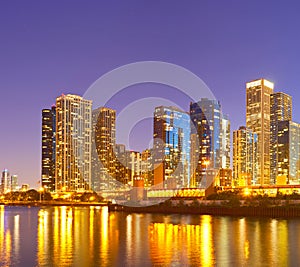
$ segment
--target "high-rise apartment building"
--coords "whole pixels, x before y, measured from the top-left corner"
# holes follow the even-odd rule
[[[205,181],[206,171],[209,169],[219,170],[221,168],[230,168],[230,123],[227,117],[221,113],[221,106],[219,101],[202,98],[198,102],[190,104],[191,130],[191,176],[192,186],[206,186]]]
[[[149,188],[150,187],[152,186],[154,182],[153,177],[153,155],[153,149],[145,149],[141,154],[141,175],[144,181],[144,186]]]
[[[243,126],[233,132],[233,181],[234,185],[239,186],[246,186],[257,183],[258,167],[257,155],[257,151],[258,139],[257,134]]]
[[[10,191],[11,187],[10,180],[9,172],[8,169],[4,169],[2,172],[1,183],[1,193],[4,194]]]
[[[100,107],[92,111],[93,117],[93,132],[92,141],[95,145],[93,149],[92,164],[92,182],[95,191],[99,191],[102,189],[108,189],[109,185],[116,176],[116,157],[115,153],[116,137],[115,120],[116,122],[116,111],[112,109],[104,107]]]
[[[92,121],[92,101],[83,99],[82,97],[75,95],[68,94],[59,96],[56,100],[56,151],[55,185],[56,191],[82,191],[91,189],[91,155]]]
[[[128,184],[131,180],[130,158],[130,151],[126,150],[126,148],[124,144],[116,144],[115,149],[116,161],[115,165],[116,167],[116,171],[115,176],[117,181],[123,184]]]
[[[18,191],[19,189],[18,180],[18,176],[16,175],[12,175],[11,178],[11,191]]]
[[[277,171],[276,184],[300,184],[300,124],[290,121],[279,121],[278,124],[278,134],[276,142],[277,146]]]
[[[11,180],[8,169],[4,169],[2,172],[1,183],[1,185],[0,189],[1,188],[0,192],[3,194],[4,194],[10,191],[11,189]]]
[[[275,93],[271,94],[270,99],[271,103],[270,122],[271,131],[270,142],[270,180],[271,184],[276,184],[276,180],[278,173],[278,149],[279,149],[277,141],[278,141],[278,125],[280,121],[292,121],[292,97],[284,93],[280,92]]]
[[[41,170],[41,177],[42,187],[46,190],[52,192],[55,190],[55,154],[56,144],[55,140],[56,124],[56,109],[54,105],[51,109],[42,109],[42,147],[41,165],[42,163]]]
[[[257,153],[258,163],[258,172],[257,179],[256,183],[262,185],[266,184],[270,184],[270,109],[271,105],[270,100],[270,96],[273,92],[274,84],[266,79],[259,79],[246,83],[246,127],[254,132],[258,134],[258,149]]]
[[[154,165],[154,186],[161,188],[165,188],[190,187],[190,164],[189,166],[190,158],[190,118],[188,113],[182,111],[175,107],[160,106],[155,108],[154,117],[154,136],[153,149],[154,155],[153,159]]]

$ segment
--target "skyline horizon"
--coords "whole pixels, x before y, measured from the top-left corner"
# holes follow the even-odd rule
[[[246,127],[246,116],[245,118],[245,123],[240,125],[235,129],[230,128],[230,163],[232,169],[232,136],[233,132],[237,130],[241,127]],[[145,150],[150,149],[151,149],[151,146],[147,147],[135,149],[128,149],[128,147],[124,144],[120,142],[117,142],[117,144],[125,145],[126,150],[140,152],[140,153]],[[17,175],[19,179],[19,173],[11,172],[11,170],[5,167],[0,171],[8,171],[10,175],[10,176]],[[84,99],[82,95],[75,94],[71,93],[62,93],[62,94],[56,97],[59,98],[60,96],[69,95],[73,95],[82,97]],[[254,80],[249,80],[245,83],[245,87],[248,83],[262,79],[266,80],[268,79],[260,77],[262,78],[252,79]],[[49,108],[43,108],[41,111],[41,115],[43,110],[49,109],[56,106],[55,102]],[[229,117],[228,118],[230,122],[230,126],[232,123],[232,121],[228,114],[224,114],[224,115]],[[36,185],[40,186],[41,178],[42,177],[40,177],[36,184]],[[274,90],[274,93],[278,93],[280,92],[286,94],[288,94],[286,92],[282,91],[278,91]],[[151,127],[152,131],[152,135],[151,135],[153,138],[153,121],[150,122],[152,122]],[[220,104],[222,109],[222,104],[221,100],[217,99],[216,99]],[[117,135],[118,129],[117,125],[118,125],[116,122],[116,137]],[[29,184],[30,188],[35,188],[37,187],[32,187],[30,183],[25,183],[22,184]],[[181,111],[189,114],[189,111],[183,110]],[[102,107],[113,109],[112,107],[104,106]],[[93,110],[100,108],[100,106],[98,107],[93,108]],[[114,109],[116,112],[117,115],[118,113],[118,109]],[[292,116],[292,122],[296,122]],[[208,99],[206,98],[202,98],[197,101],[198,102],[202,99]],[[293,95],[290,95],[292,99],[293,99]],[[293,110],[292,114],[294,114],[294,107]],[[274,83],[274,89],[276,88]],[[40,172],[41,170],[41,165],[40,167]],[[273,82],[271,81],[267,80],[270,82]],[[88,100],[90,99],[86,99],[84,100]],[[245,104],[245,108],[246,110],[246,106]],[[178,108],[177,105],[176,108]],[[246,96],[246,91],[245,94]],[[158,107],[160,106],[155,106]]]

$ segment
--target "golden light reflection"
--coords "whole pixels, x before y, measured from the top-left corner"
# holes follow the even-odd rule
[[[5,212],[4,209],[4,205],[0,205],[0,252],[2,256],[3,254],[4,244],[5,240],[4,235],[5,230],[4,227],[4,216]]]
[[[248,259],[249,257],[250,252],[249,251],[249,242],[250,241],[246,240],[244,246],[244,250],[245,258]]]
[[[280,220],[279,222],[278,220],[278,225],[277,229],[278,239],[277,248],[278,246],[277,256],[276,254],[278,261],[278,266],[284,266],[288,261],[288,254],[289,252],[287,248],[288,248],[288,228],[287,221],[285,220]]]
[[[12,249],[12,245],[11,234],[9,230],[9,228],[6,232],[5,237],[5,260],[6,266],[11,266],[10,262]]]
[[[239,261],[241,262],[245,261],[246,257],[245,249],[246,237],[246,220],[245,218],[241,218],[238,220],[238,224],[237,235],[238,233],[237,240],[237,245],[240,251],[244,253],[239,253],[238,258],[239,256]],[[248,251],[249,253],[249,249],[248,247]]]
[[[200,245],[201,250],[202,262],[202,266],[212,266],[214,262],[214,253],[212,233],[212,217],[208,215],[204,215],[203,217],[202,215],[201,228],[201,247]]]
[[[20,247],[19,248],[20,232],[19,230],[20,226],[20,215],[18,214],[14,216],[14,239],[13,237],[14,241],[14,253],[16,257],[19,255],[19,251]]]
[[[10,229],[6,228],[5,225],[5,209],[4,205],[1,205],[0,208],[0,262],[1,266],[11,266],[11,262],[12,244],[12,239],[10,231]]]
[[[108,207],[102,207],[101,212],[101,232],[100,230],[101,236],[101,244],[99,248],[100,250],[100,254],[105,255],[108,253],[108,245],[109,241],[108,230],[108,226],[109,214]]]
[[[38,261],[39,265],[43,265],[45,264],[44,249],[44,240],[45,242],[44,229],[44,211],[42,208],[38,213],[38,252],[37,257],[38,255]]]
[[[90,253],[93,254],[94,240],[94,217],[95,215],[94,206],[92,206],[90,207],[89,220],[90,224],[89,227],[89,231],[90,237],[89,235],[90,243]]]
[[[73,229],[73,215],[71,209],[63,206],[64,207],[54,207],[54,213],[52,209],[40,209],[38,216],[38,249],[37,256],[39,265],[43,266],[51,261],[55,266],[68,265],[72,265],[72,257],[71,257],[73,249],[73,237],[72,233]]]
[[[150,246],[150,254],[153,265],[157,265],[170,266],[179,262],[184,266],[198,263],[202,266],[213,266],[215,261],[213,245],[212,225],[211,216],[201,216],[201,220],[200,225],[181,224],[161,223],[154,223],[149,225],[148,230]]]
[[[126,240],[127,246],[126,244],[127,252],[128,257],[132,257],[132,216],[130,213],[128,216],[127,214],[126,221]]]
[[[277,241],[278,243],[278,234],[277,230],[278,226],[278,220],[274,219],[272,219],[272,221],[270,223],[270,239],[272,252],[271,256],[273,263],[275,260],[275,258],[278,252],[277,249],[278,251]]]

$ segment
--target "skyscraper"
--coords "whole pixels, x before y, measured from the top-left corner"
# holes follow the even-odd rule
[[[144,181],[144,186],[147,187],[151,187],[153,184],[154,183],[153,178],[153,149],[145,149],[141,154],[141,174]]]
[[[154,140],[153,144],[154,156],[154,186],[165,188],[190,187],[190,168],[189,164],[190,160],[190,118],[188,113],[182,111],[175,107],[160,106],[155,108],[154,117]]]
[[[290,121],[278,121],[278,134],[276,142],[277,146],[277,175],[276,180],[277,184],[283,183],[284,184],[300,184],[300,124]]]
[[[10,191],[11,189],[11,180],[10,178],[8,169],[4,169],[2,172],[1,183],[1,193],[4,194]]]
[[[116,135],[115,123],[116,119],[116,111],[112,109],[104,107],[100,107],[92,111],[93,117],[93,138],[92,142],[95,144],[96,154],[93,152],[92,162],[93,170],[92,180],[94,187],[94,191],[100,191],[100,189],[106,189],[111,181],[111,179],[115,179],[116,173],[116,157],[115,155]]]
[[[42,112],[42,154],[41,158],[42,162],[41,171],[42,186],[48,191],[53,192],[55,189],[55,151],[56,145],[55,141],[56,123],[56,109],[54,105],[51,109],[43,109]]]
[[[55,170],[56,186],[56,191],[82,191],[91,189],[91,157],[92,105],[92,101],[83,99],[82,97],[75,95],[68,94],[59,96],[56,100],[56,166]]]
[[[11,178],[11,191],[18,191],[19,187],[18,182],[18,176],[16,175],[12,175]]]
[[[230,168],[230,123],[227,117],[221,113],[221,106],[219,101],[202,98],[198,102],[190,104],[191,130],[191,167],[192,175],[191,179],[193,182],[192,184],[197,187],[201,184],[206,186],[205,181],[202,181],[206,174],[206,169],[213,169],[217,171],[221,168]]]
[[[266,79],[259,79],[246,83],[246,127],[258,134],[258,150],[257,154],[258,162],[258,174],[256,183],[262,185],[266,184],[270,184],[270,104],[270,96],[273,92],[274,84]]]
[[[130,157],[130,151],[126,150],[126,148],[124,144],[117,144],[115,145],[116,163],[116,172],[115,176],[117,181],[123,184],[128,184],[131,180]]]
[[[243,126],[233,132],[233,179],[234,185],[241,186],[245,186],[257,183],[258,166],[257,157],[257,149],[258,141],[257,134],[252,132],[251,130]]]
[[[280,92],[275,93],[271,94],[271,102],[270,125],[271,129],[270,146],[270,172],[271,184],[276,184],[276,178],[278,174],[278,142],[277,144],[278,138],[278,123],[281,121],[292,121],[292,97],[284,93]]]

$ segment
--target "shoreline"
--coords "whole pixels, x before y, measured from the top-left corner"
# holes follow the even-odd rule
[[[217,205],[209,205],[191,206],[187,205],[177,206],[155,205],[151,206],[128,206],[116,204],[104,203],[82,202],[48,202],[0,202],[0,205],[8,206],[39,207],[53,207],[58,206],[81,207],[103,207],[107,206],[109,212],[143,213],[158,214],[171,214],[194,215],[230,216],[259,217],[284,218],[300,218],[300,205],[285,206],[281,205],[277,206],[245,206],[233,207]]]
[[[27,206],[32,207],[51,206],[77,206],[75,207],[81,206],[85,207],[92,206],[108,206],[108,204],[106,203],[87,202],[60,202],[62,201],[56,202],[48,202],[44,201],[40,202],[39,201],[35,202],[29,201],[27,202],[22,201],[18,202],[0,202],[0,205],[9,206]]]

